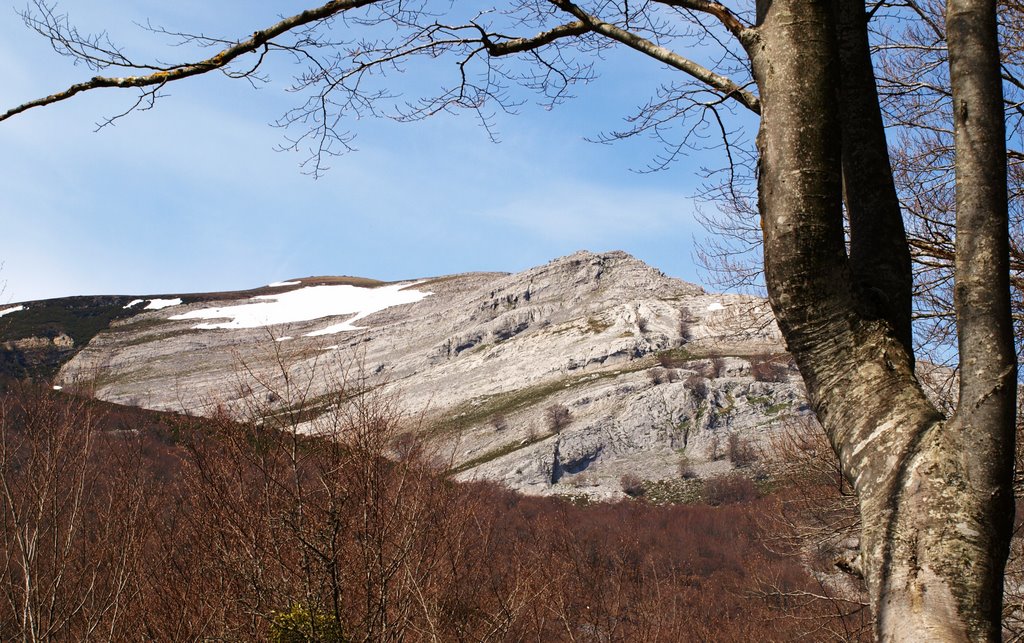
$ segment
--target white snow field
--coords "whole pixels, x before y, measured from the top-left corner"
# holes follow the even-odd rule
[[[371,314],[393,306],[420,301],[431,293],[410,288],[422,282],[407,282],[373,288],[366,288],[347,285],[329,285],[311,286],[277,294],[256,296],[250,299],[253,303],[195,310],[170,317],[173,320],[195,319],[228,320],[195,325],[196,329],[230,329],[253,328],[311,320],[340,315],[353,315],[349,320],[305,335],[318,336],[360,329],[353,323]]]
[[[123,306],[123,309],[129,309],[139,304],[144,302],[146,300],[140,299],[135,299]]]
[[[16,306],[0,310],[0,317],[12,313],[20,311],[25,310],[25,307],[21,305]]]
[[[302,281],[279,281],[268,284],[267,286],[272,288],[281,287],[291,286],[296,285],[300,285]]]
[[[182,298],[177,298],[173,299],[153,299],[146,305],[144,309],[149,310],[160,310],[164,308],[180,305],[182,302]]]

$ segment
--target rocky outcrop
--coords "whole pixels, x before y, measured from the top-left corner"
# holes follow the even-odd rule
[[[17,376],[23,376],[51,371],[56,368],[74,353],[77,345],[72,337],[62,332],[57,332],[46,335],[25,337],[0,343],[0,373]]]
[[[257,395],[279,408],[300,404],[313,416],[342,384],[379,385],[395,392],[419,429],[449,452],[461,479],[487,478],[530,493],[582,492],[596,497],[620,493],[618,479],[626,471],[651,479],[676,476],[679,459],[684,453],[699,473],[709,474],[728,466],[720,457],[727,436],[734,432],[753,442],[762,440],[783,415],[806,412],[799,376],[790,366],[766,302],[751,296],[710,294],[699,287],[667,276],[622,252],[596,254],[581,252],[517,274],[475,273],[447,276],[407,284],[430,295],[415,303],[393,306],[359,320],[357,330],[322,336],[306,336],[346,319],[335,317],[266,328],[197,330],[195,320],[169,319],[200,308],[231,305],[233,296],[136,314],[99,333],[60,371],[60,384],[87,383],[105,400],[159,409],[204,412]],[[546,410],[559,405],[568,409],[568,425],[554,427]]]

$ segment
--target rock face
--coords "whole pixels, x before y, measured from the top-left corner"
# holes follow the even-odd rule
[[[217,406],[241,405],[251,395],[280,410],[303,406],[311,418],[341,386],[376,384],[396,393],[418,429],[448,451],[461,479],[492,479],[528,493],[584,493],[597,497],[621,494],[619,479],[626,472],[651,480],[677,476],[683,455],[698,474],[706,475],[731,466],[721,458],[733,433],[754,444],[762,440],[784,416],[806,412],[799,375],[791,366],[765,301],[750,296],[709,294],[700,287],[671,278],[624,253],[578,253],[518,274],[470,273],[407,283],[408,287],[431,293],[420,301],[388,308],[358,320],[356,330],[312,337],[306,335],[346,320],[334,317],[266,328],[197,329],[195,320],[170,320],[192,310],[245,303],[228,294],[219,300],[142,311],[96,335],[60,372],[58,384],[88,384],[101,399],[156,409],[209,412]]]
[[[56,369],[59,365],[73,354],[76,345],[74,339],[65,333],[60,332],[47,335],[31,336],[0,342],[0,373],[16,375],[31,372],[36,372]]]

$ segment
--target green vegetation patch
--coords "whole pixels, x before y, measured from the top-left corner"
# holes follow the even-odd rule
[[[194,333],[195,331],[190,328],[179,329],[176,330],[158,333],[154,333],[135,337],[125,342],[120,344],[127,347],[136,346],[161,341]]]
[[[317,395],[308,396],[303,395],[295,400],[281,400],[280,406],[271,408],[272,402],[267,403],[267,413],[262,420],[262,425],[269,427],[293,427],[302,423],[312,421],[326,414],[342,407],[358,396],[368,394],[374,390],[377,386],[370,386],[360,389],[354,389],[350,391],[330,391]],[[276,397],[277,391],[261,390],[248,393],[248,395],[266,396],[270,394]]]
[[[752,405],[758,406],[762,408],[767,415],[775,415],[792,407],[792,402],[787,401],[775,403],[773,398],[766,396],[747,396],[746,399]]]
[[[270,641],[274,643],[305,643],[309,641],[321,641],[327,643],[340,643],[346,640],[343,634],[341,625],[332,614],[325,610],[317,608],[312,608],[299,604],[294,604],[287,610],[272,613],[270,621]]]
[[[670,479],[655,481],[647,481],[643,483],[644,493],[642,497],[646,502],[656,505],[689,504],[697,504],[703,501],[704,484],[702,480],[694,478],[695,479]]]
[[[452,409],[447,417],[434,424],[429,433],[437,437],[460,433],[475,426],[487,423],[490,419],[499,415],[510,415],[536,405],[558,392],[606,379],[619,377],[624,374],[644,370],[651,365],[645,360],[638,360],[628,365],[614,370],[594,372],[574,377],[547,382],[505,393],[500,393],[475,402],[471,401]]]
[[[791,402],[783,402],[778,404],[770,405],[765,409],[767,414],[775,415],[791,407]]]
[[[674,349],[658,352],[656,358],[659,364],[666,368],[684,368],[689,366],[689,362],[699,358],[700,356],[687,347],[681,347]]]
[[[477,404],[468,402],[452,410],[449,416],[434,426],[431,433],[438,435],[458,434],[467,429],[486,422],[496,415],[508,415],[539,403],[557,392],[571,387],[572,380],[563,379],[545,383],[506,393],[494,395]]]
[[[487,452],[477,457],[467,461],[451,469],[450,474],[457,474],[487,463],[524,448],[545,440],[555,434],[553,433],[545,433],[545,434],[533,436],[521,441],[513,441],[498,448]]]

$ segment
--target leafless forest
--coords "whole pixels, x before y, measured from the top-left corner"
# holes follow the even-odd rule
[[[870,631],[866,609],[855,600],[842,600],[807,569],[832,567],[831,553],[813,545],[821,531],[855,515],[839,491],[834,467],[803,455],[771,482],[720,484],[694,503],[661,507],[640,499],[581,507],[565,500],[520,497],[490,484],[458,484],[446,479],[444,461],[409,433],[393,402],[368,389],[338,395],[346,402],[324,420],[322,437],[312,438],[293,431],[301,412],[270,414],[255,395],[249,407],[204,420],[114,406],[25,383],[10,383],[0,399],[3,573],[0,630],[2,640],[260,640],[283,641],[485,640],[676,641],[858,640]],[[793,442],[794,453],[818,454],[816,445]]]

